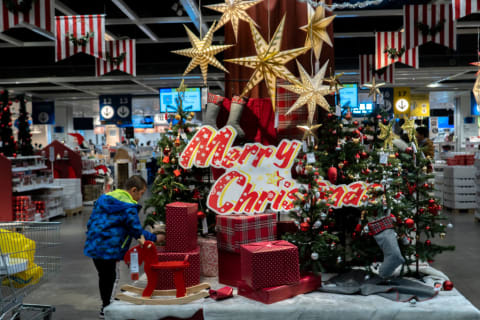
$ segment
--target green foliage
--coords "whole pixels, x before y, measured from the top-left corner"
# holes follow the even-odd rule
[[[19,97],[20,105],[18,123],[18,127],[17,144],[19,153],[24,156],[33,155],[33,151],[28,114],[26,110],[26,105],[25,96]]]
[[[12,126],[11,112],[10,107],[12,103],[9,99],[9,95],[7,90],[0,92],[0,138],[1,144],[0,149],[0,153],[2,153],[6,156],[13,156],[16,150],[16,146],[13,135]]]

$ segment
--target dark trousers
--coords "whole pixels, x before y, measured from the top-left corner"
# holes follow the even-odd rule
[[[117,279],[117,260],[113,260],[93,259],[94,264],[97,270],[99,278],[99,285],[100,293],[102,301],[102,306],[105,307],[110,304],[111,299]]]

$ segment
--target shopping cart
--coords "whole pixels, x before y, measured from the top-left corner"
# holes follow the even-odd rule
[[[23,304],[24,297],[54,276],[59,273],[60,265],[60,257],[54,256],[56,247],[60,242],[60,222],[9,222],[0,224],[0,320],[39,319],[51,319],[51,315],[55,310],[53,306],[43,305]]]

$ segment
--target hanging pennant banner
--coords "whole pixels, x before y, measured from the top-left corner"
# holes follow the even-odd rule
[[[397,115],[407,115],[410,113],[411,101],[410,92],[410,88],[408,87],[397,87],[395,88],[394,89],[394,100],[393,98],[394,106],[394,114]]]
[[[126,73],[131,75],[136,76],[136,53],[135,40],[116,40],[114,41],[107,41],[106,50],[107,48],[107,54],[106,52],[107,59],[106,61],[102,59],[96,59],[96,73],[97,77],[116,70],[122,71]]]
[[[210,126],[202,126],[185,148],[180,157],[179,163],[182,168],[189,169],[194,166],[203,168],[210,167],[226,169],[226,172],[214,183],[207,199],[207,206],[213,211],[221,215],[243,213],[251,215],[264,212],[269,204],[272,211],[285,211],[292,210],[299,190],[301,186],[291,175],[292,166],[303,144],[297,140],[282,140],[278,146],[265,146],[259,143],[248,144],[232,147],[237,133],[233,127],[227,126],[218,131]],[[325,195],[327,191],[331,191],[330,199],[334,202],[333,207],[338,208],[344,206],[359,206],[365,198],[368,188],[373,186],[360,181],[349,185],[331,185],[328,181],[318,180],[321,192]]]
[[[100,113],[100,121],[104,124],[111,124],[124,125],[132,123],[132,95],[102,95],[99,97]]]
[[[43,102],[32,102],[32,116],[33,124],[51,125],[55,125],[55,105],[54,101],[47,101]]]
[[[55,9],[55,5],[54,0],[44,0],[30,1],[30,8],[27,10],[9,10],[7,7],[7,2],[10,2],[10,6],[19,6],[19,1],[14,1],[0,0],[0,18],[0,32],[7,30],[21,24],[25,24],[34,26],[52,33],[54,33],[54,27],[53,20]],[[28,1],[23,1],[22,6],[24,9]]]
[[[428,117],[430,116],[429,95],[430,94],[411,94],[411,105],[410,116],[419,117]]]

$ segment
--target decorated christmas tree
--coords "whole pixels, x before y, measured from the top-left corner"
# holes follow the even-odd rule
[[[23,97],[19,97],[19,101],[20,105],[18,121],[18,139],[17,137],[18,145],[18,151],[21,155],[26,156],[33,154],[33,150],[30,129],[29,119],[28,114],[26,108],[26,102],[25,97],[21,96]]]
[[[152,196],[147,202],[147,208],[154,208],[154,211],[148,214],[144,223],[146,225],[152,225],[160,221],[165,222],[165,206],[169,203],[177,201],[188,202],[194,202],[198,204],[199,213],[199,218],[207,217],[207,222],[212,232],[215,221],[215,214],[206,208],[206,199],[210,185],[208,178],[209,170],[195,167],[189,170],[186,170],[180,167],[178,158],[187,144],[194,134],[196,125],[190,121],[193,119],[194,113],[183,110],[183,102],[186,88],[183,82],[177,90],[177,109],[176,114],[171,114],[169,119],[170,125],[169,129],[162,137],[158,144],[162,154],[158,161],[159,168],[152,189]]]
[[[11,110],[10,109],[12,103],[9,99],[8,91],[1,91],[0,102],[0,153],[2,153],[6,156],[13,156],[16,151],[16,145],[14,139],[12,128]]]

